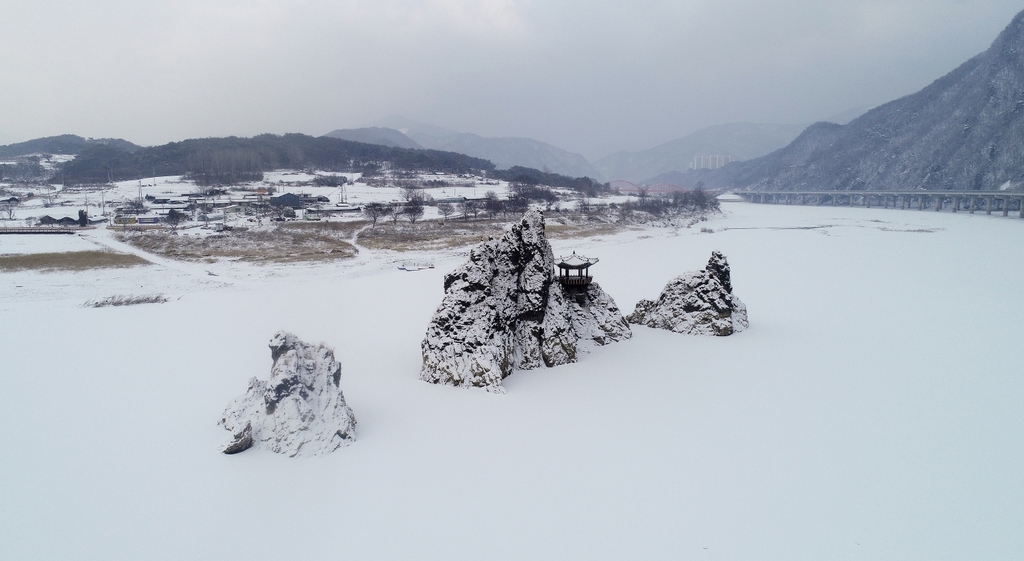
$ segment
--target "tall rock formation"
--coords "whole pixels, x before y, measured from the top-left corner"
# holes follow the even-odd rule
[[[687,334],[725,336],[744,330],[749,326],[745,305],[732,293],[731,272],[726,257],[716,250],[712,255],[705,269],[684,274],[670,281],[663,290],[657,301],[645,300],[638,302],[633,313],[626,317],[630,323]]]
[[[303,342],[293,335],[282,331],[276,334],[270,342],[273,364],[269,381],[265,382],[253,377],[245,394],[237,398],[228,405],[219,423],[233,434],[232,440],[222,449],[225,454],[234,454],[255,446],[291,456],[308,456],[325,454],[347,445],[355,440],[356,420],[340,389],[341,366],[334,358],[333,351],[322,344],[314,346]]]
[[[483,243],[472,249],[468,261],[444,278],[445,297],[430,322],[422,346],[423,362],[420,378],[425,381],[463,387],[480,387],[503,394],[502,380],[515,370],[554,366],[575,362],[580,351],[587,345],[603,345],[631,337],[631,330],[613,301],[595,282],[583,287],[565,287],[555,278],[553,253],[545,235],[543,214],[532,209],[501,238]]]
[[[776,190],[977,190],[1024,189],[1024,59],[1024,12],[1018,14],[988,49],[916,93],[875,108],[847,124],[818,123],[808,128],[790,146],[758,159],[731,164],[719,171],[692,175],[713,188],[754,188]]]

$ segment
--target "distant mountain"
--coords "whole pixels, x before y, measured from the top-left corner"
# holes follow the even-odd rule
[[[1024,189],[1024,15],[1021,11],[988,49],[918,92],[871,110],[846,125],[819,123],[811,126],[789,146],[759,159],[733,164],[710,174],[700,174],[710,187],[750,187],[780,190],[810,189],[831,190],[908,190],[917,189],[968,190]]]
[[[75,135],[68,135],[57,136],[40,138],[4,146],[0,146],[0,158],[11,158],[34,154],[78,154],[88,147],[100,145],[113,147],[123,151],[133,152],[141,147],[122,139],[88,139]]]
[[[382,127],[365,127],[367,128],[344,129],[337,129],[323,136],[358,142],[401,148],[420,149],[425,148],[398,130]]]
[[[702,129],[684,137],[638,152],[619,152],[598,160],[594,166],[608,179],[623,179],[635,182],[652,182],[655,176],[669,172],[684,172],[689,170],[695,156],[721,155],[730,157],[734,160],[744,160],[759,157],[785,146],[799,134],[803,125],[734,123],[714,126]]]
[[[491,160],[500,170],[518,166],[527,167],[573,177],[590,177],[594,179],[603,179],[600,173],[585,157],[533,139],[513,137],[490,138],[468,133],[459,132],[432,125],[420,123],[400,117],[392,117],[375,123],[381,127],[395,129],[425,148],[457,152],[476,157]]]
[[[435,150],[398,148],[325,137],[316,137],[300,134],[264,134],[249,138],[230,137],[193,139],[129,151],[113,146],[98,144],[88,146],[73,160],[59,164],[64,179],[70,183],[106,182],[109,176],[115,181],[161,175],[191,175],[220,183],[231,183],[258,179],[264,170],[313,168],[328,170],[350,170],[386,162],[399,169],[465,173],[494,170],[494,165],[489,161],[460,154]]]

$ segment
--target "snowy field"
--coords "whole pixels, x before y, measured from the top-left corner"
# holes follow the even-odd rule
[[[65,217],[78,218],[78,210],[86,210],[90,217],[113,216],[116,207],[129,201],[145,197],[164,197],[185,198],[197,189],[195,183],[180,176],[161,176],[145,179],[120,181],[106,185],[65,188],[59,185],[40,186],[34,185],[29,187],[0,182],[0,192],[7,192],[24,200],[16,209],[11,221],[0,221],[0,226],[24,226],[26,219],[32,223],[45,215],[59,219]],[[326,173],[322,175],[344,177],[352,183],[344,187],[318,186],[311,184],[318,175],[296,170],[278,170],[265,173],[262,181],[244,184],[248,191],[234,190],[227,195],[210,199],[218,200],[240,199],[252,190],[273,188],[277,196],[288,193],[327,197],[330,201],[327,205],[344,202],[359,206],[374,202],[397,203],[406,201],[401,186],[375,187],[363,182],[359,173]],[[483,198],[491,191],[500,198],[507,198],[510,186],[504,181],[487,180],[464,175],[425,173],[419,176],[419,181],[441,181],[449,185],[427,187],[419,190],[422,195],[439,201],[454,198]],[[436,206],[426,206],[424,218],[435,219],[439,217]],[[630,198],[626,196],[605,197],[601,202],[621,202]],[[350,220],[363,218],[357,212],[332,219]],[[250,217],[239,215],[231,218],[229,222],[246,222]],[[183,227],[199,227],[198,223],[187,223]],[[31,193],[32,197],[26,199],[25,193]],[[562,203],[564,207],[573,203]]]
[[[634,326],[634,339],[595,350],[575,365],[517,373],[505,381],[506,396],[418,382],[420,339],[442,295],[442,276],[464,258],[456,254],[436,255],[437,269],[407,273],[372,255],[332,265],[218,270],[163,261],[135,269],[74,273],[0,273],[0,559],[206,560],[304,558],[454,560],[1021,559],[1024,555],[1024,381],[1021,352],[1024,220],[991,216],[873,209],[732,204],[723,205],[726,216],[703,225],[716,231],[657,229],[555,244],[556,254],[573,250],[600,258],[594,277],[627,314],[639,298],[654,298],[671,277],[703,266],[714,248],[729,256],[735,293],[748,305],[751,329],[728,338],[696,338]],[[226,404],[244,391],[250,376],[268,377],[271,360],[267,342],[279,328],[332,345],[343,368],[341,387],[358,420],[357,443],[324,458],[292,459],[257,450],[226,457],[217,450],[231,436],[216,424]],[[167,294],[170,302],[119,308],[82,308],[83,301],[118,294]],[[95,232],[91,241],[33,236],[44,252],[53,244],[112,244]],[[0,235],[0,253],[23,253],[25,240]]]

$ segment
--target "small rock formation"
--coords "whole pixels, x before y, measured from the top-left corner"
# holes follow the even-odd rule
[[[445,297],[430,322],[422,346],[423,362],[420,379],[429,382],[464,387],[481,387],[495,393],[505,393],[501,381],[515,370],[554,366],[575,362],[581,349],[588,345],[603,345],[631,337],[630,328],[612,299],[595,283],[578,287],[565,287],[555,278],[553,253],[545,235],[543,214],[532,209],[500,239],[485,242],[472,249],[468,262],[444,278]]]
[[[245,394],[237,398],[228,405],[219,424],[233,433],[233,439],[221,450],[226,454],[234,454],[255,446],[291,456],[303,455],[308,456],[329,453],[354,441],[356,421],[351,410],[347,405],[340,387],[341,366],[334,358],[333,351],[322,344],[316,346],[305,343],[292,334],[281,331],[269,341],[273,362],[270,380],[266,382],[253,377]]]
[[[643,300],[637,303],[634,312],[626,318],[631,323],[687,334],[726,336],[743,330],[749,326],[745,305],[732,293],[731,274],[727,259],[719,252],[714,250],[705,270],[687,273],[672,280],[666,285],[657,301]]]

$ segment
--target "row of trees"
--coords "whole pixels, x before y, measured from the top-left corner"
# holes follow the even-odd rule
[[[206,150],[188,156],[189,171],[184,178],[193,180],[199,187],[207,187],[215,185],[233,185],[246,182],[261,181],[263,177],[260,157],[254,149],[237,149],[229,150]]]
[[[10,164],[5,163],[0,165],[0,181],[4,180],[19,181],[33,181],[45,178],[48,174],[42,165],[38,156],[31,156],[29,157],[20,159],[14,163]]]
[[[382,219],[391,218],[393,223],[397,222],[400,218],[404,218],[414,224],[424,215],[425,211],[422,201],[418,199],[416,199],[404,204],[392,204],[375,202],[367,204],[363,208],[363,213],[365,217],[371,221],[371,227],[375,227],[377,222]]]

